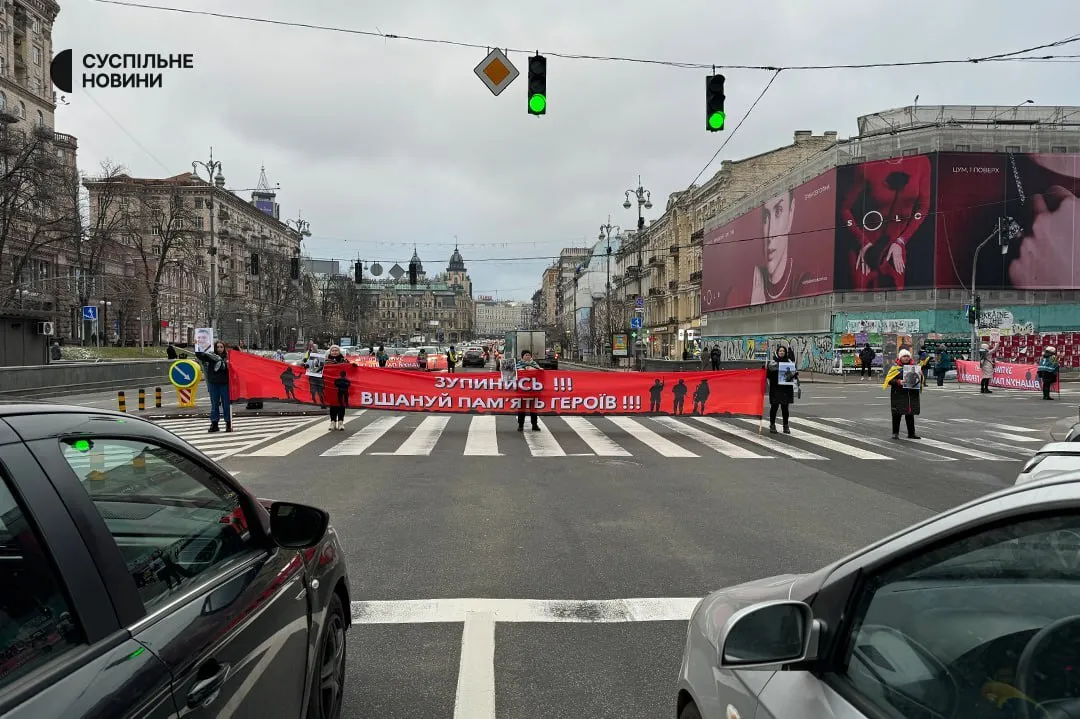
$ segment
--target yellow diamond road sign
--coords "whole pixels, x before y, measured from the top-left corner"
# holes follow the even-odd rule
[[[495,48],[488,55],[474,70],[475,74],[480,78],[496,97],[504,90],[517,78],[520,73],[501,50]]]

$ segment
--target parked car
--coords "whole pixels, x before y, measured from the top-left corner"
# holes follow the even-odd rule
[[[55,405],[0,406],[0,714],[4,719],[245,716],[337,719],[341,711],[346,633],[350,625],[349,583],[342,548],[324,510],[299,504],[256,499],[222,468],[190,445],[154,424],[121,413]]]
[[[789,574],[750,582],[709,594],[692,611],[679,678],[675,715],[683,719],[744,717],[748,719],[898,717],[933,719],[969,717],[1080,717],[1080,686],[1074,667],[1080,628],[1080,471],[987,495],[922,522],[810,574]]]
[[[1068,442],[1080,442],[1080,423],[1073,425],[1067,435],[1061,441]]]
[[[486,362],[483,349],[478,347],[470,347],[463,352],[461,361],[462,367],[470,367],[468,366],[482,367],[486,367]]]
[[[1074,470],[1080,470],[1080,442],[1052,442],[1043,446],[1025,463],[1015,481],[1016,485],[1037,481],[1051,475]]]

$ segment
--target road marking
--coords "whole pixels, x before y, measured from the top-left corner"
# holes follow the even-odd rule
[[[492,613],[468,612],[464,621],[454,715],[455,719],[495,719],[495,675],[494,664],[495,642],[495,622]]]
[[[1030,447],[1019,447],[993,441],[983,438],[955,438],[954,436],[953,440],[966,445],[971,445],[983,449],[988,449],[1018,455],[1022,458],[1027,458],[1031,456],[1032,451]]]
[[[634,622],[687,621],[701,597],[685,598],[640,598],[597,600],[553,600],[470,598],[368,601],[355,601],[351,602],[352,624],[464,623],[469,612],[491,614],[496,622],[523,623],[609,623]]]
[[[833,451],[860,459],[869,460],[893,460],[892,457],[860,448],[818,435],[800,433],[793,436],[793,439],[801,439]],[[747,419],[741,419],[745,424],[756,425],[758,421]],[[798,428],[798,420],[796,420],[796,428]]]
[[[1043,440],[1039,438],[1015,434],[1012,433],[987,430],[987,434],[1016,442],[1025,443],[1043,443]]]
[[[671,417],[656,417],[654,421],[672,430],[698,442],[720,453],[733,458],[750,458],[771,459],[772,457],[760,455],[722,439],[709,434],[701,430],[683,423]]]
[[[800,417],[797,421],[797,426],[804,426],[821,431],[829,432],[849,440],[877,447],[881,444],[880,440],[844,430],[840,428],[828,425]],[[929,461],[958,461],[957,457],[950,457],[914,449],[905,448],[905,454],[910,453],[923,456]]]
[[[572,416],[566,416],[561,418],[589,447],[597,456],[632,456],[631,453],[610,438],[584,417]]]
[[[992,461],[1003,461],[1014,462],[1019,460],[1011,458],[980,451],[961,446],[952,445],[936,440],[923,437],[919,440],[920,444],[955,453],[983,460]]]
[[[1037,433],[1041,432],[1041,430],[1011,425],[988,422],[976,419],[968,418],[957,418],[952,421],[978,424],[981,426],[992,427],[1012,432]]]
[[[503,456],[499,453],[496,426],[496,416],[476,416],[471,419],[464,455],[469,456]]]
[[[667,457],[695,458],[699,456],[642,425],[635,420],[628,417],[608,417],[609,421],[662,456]]]
[[[824,460],[825,457],[765,437],[710,417],[695,417],[694,419],[713,428],[740,438],[746,441],[758,444],[778,453],[795,459],[818,460]],[[750,423],[756,423],[752,419]]]
[[[394,453],[372,453],[377,455],[392,454],[396,456],[429,456],[434,448],[450,420],[449,416],[427,416],[421,423],[401,445]]]
[[[250,453],[237,455],[239,457],[278,457],[287,456],[318,438],[326,435],[329,431],[322,423],[314,424],[320,420],[314,420],[312,426],[298,433]],[[347,417],[344,421],[347,425],[367,411],[362,409]]]
[[[525,439],[532,456],[537,457],[562,457],[567,455],[561,447],[545,423],[541,419],[537,422],[541,428],[541,432],[535,432],[530,429],[525,430],[526,434]]]
[[[394,417],[384,417],[376,420],[348,438],[321,454],[320,456],[354,456],[361,455],[388,431],[404,418],[404,415]]]

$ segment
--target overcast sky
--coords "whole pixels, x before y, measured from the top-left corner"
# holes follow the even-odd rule
[[[704,131],[704,70],[548,56],[548,115],[537,119],[526,112],[526,54],[509,54],[522,75],[497,98],[472,73],[486,51],[110,5],[90,0],[63,0],[54,32],[54,50],[73,48],[77,72],[84,52],[194,53],[195,69],[166,71],[162,89],[102,89],[76,90],[57,110],[57,129],[79,137],[81,170],[93,174],[104,159],[123,164],[133,176],[163,177],[186,171],[212,147],[231,188],[254,188],[262,164],[279,191],[283,219],[302,213],[314,232],[306,247],[313,257],[405,263],[416,245],[428,272],[444,269],[457,237],[477,293],[518,300],[530,297],[549,258],[565,247],[592,244],[605,221],[633,228],[635,213],[622,209],[623,193],[641,178],[656,204],[649,217],[659,217],[670,193],[686,188],[738,122],[771,75],[766,71],[727,70],[728,132],[715,134]],[[563,53],[644,58],[679,62],[781,66],[964,58],[1011,51],[1080,34],[1080,3],[1065,0],[1010,3],[973,0],[907,0],[895,6],[855,0],[762,0],[752,3],[681,0],[677,2],[434,0],[370,3],[323,0],[156,0],[161,5],[304,23]],[[918,104],[1080,104],[1079,64],[1033,62],[783,73],[716,162],[752,155],[790,142],[796,129],[854,134],[856,117],[889,108]],[[1080,41],[1055,52],[1080,55]]]

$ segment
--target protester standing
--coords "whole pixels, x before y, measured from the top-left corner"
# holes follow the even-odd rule
[[[424,348],[420,348],[417,356],[418,368],[422,371],[426,371],[428,364],[428,356],[426,351]]]
[[[379,368],[385,368],[388,362],[389,356],[385,349],[384,345],[380,345],[375,355]]]
[[[226,425],[226,432],[232,432],[231,404],[229,387],[228,348],[222,340],[216,340],[213,345],[213,352],[196,352],[196,358],[203,364],[211,406],[209,433],[219,432],[219,422],[223,414]]]
[[[455,373],[455,367],[458,361],[458,357],[455,348],[452,344],[448,350],[447,355],[448,373]]]
[[[537,370],[541,369],[537,362],[533,358],[532,353],[525,349],[521,354],[521,358],[516,365],[517,370]],[[517,413],[517,431],[521,433],[524,429],[526,415],[526,411],[523,406]],[[538,421],[538,416],[534,404],[530,409],[529,414],[533,431],[540,431],[540,427]]]
[[[986,344],[981,344],[979,352],[979,361],[981,377],[980,393],[990,394],[992,392],[989,387],[993,378],[995,365],[994,356],[994,351],[997,346],[991,347]]]
[[[794,384],[780,384],[780,363],[792,362],[787,347],[779,346],[775,351],[773,359],[767,365],[767,378],[769,385],[770,415],[770,433],[777,434],[776,421],[778,412],[782,414],[783,428],[783,433],[790,434],[789,421],[789,406],[794,400]],[[798,371],[784,379],[792,381],[798,380]]]
[[[324,380],[328,375],[328,371],[327,367],[331,365],[339,365],[349,363],[339,345],[335,344],[330,346],[325,357],[322,370],[322,376]],[[344,430],[344,425],[345,405],[335,406],[332,401],[327,404],[330,422],[329,431]]]
[[[1038,366],[1038,375],[1040,379],[1044,400],[1052,400],[1051,394],[1051,390],[1058,378],[1060,366],[1056,353],[1056,348],[1052,346],[1048,346],[1044,350],[1043,356],[1040,360]]]
[[[882,387],[890,389],[890,404],[892,419],[892,439],[899,439],[899,430],[902,416],[906,424],[908,439],[921,439],[916,433],[914,417],[921,412],[921,392],[924,384],[920,367],[914,363],[910,350],[902,349],[898,354],[896,362],[887,372]]]
[[[938,387],[943,386],[946,375],[952,368],[952,360],[945,347],[941,346],[938,351],[937,360],[935,367],[935,375]]]
[[[711,349],[709,354],[711,363],[711,367],[713,371],[720,371],[721,354],[719,347],[714,344]]]

